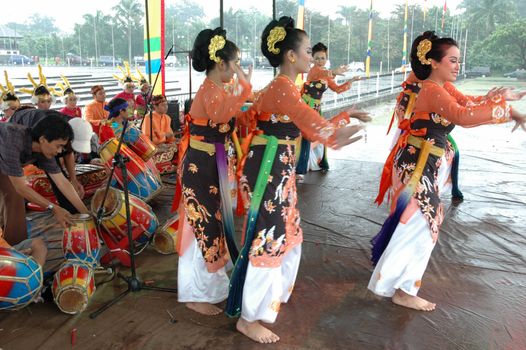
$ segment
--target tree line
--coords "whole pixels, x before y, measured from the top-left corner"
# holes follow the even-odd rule
[[[408,7],[407,38],[409,51],[411,40],[425,30],[436,30],[439,36],[451,36],[458,40],[462,50],[467,41],[466,66],[486,65],[498,70],[506,70],[526,67],[526,2],[522,0],[464,0],[459,7],[465,11],[460,15],[452,15],[448,8],[444,16],[444,26],[442,27],[443,7],[430,7],[424,12],[423,5],[412,5]],[[35,14],[25,23],[6,23],[7,26],[23,36],[18,44],[21,53],[29,56],[52,57],[63,57],[69,52],[85,57],[115,56],[133,62],[133,56],[144,56],[144,2],[137,0],[121,0],[108,14],[98,10],[95,14],[85,14],[81,23],[76,23],[72,33],[63,33],[56,27],[54,18]],[[365,60],[367,48],[367,30],[369,11],[352,6],[339,6],[329,17],[309,9],[307,0],[304,28],[308,33],[313,44],[320,41],[329,47],[331,61],[333,65]],[[402,54],[405,2],[400,1],[388,18],[381,18],[378,12],[373,11],[373,29],[371,66],[375,69],[391,70],[402,65]],[[219,16],[208,20],[203,7],[189,0],[182,0],[167,6],[165,10],[165,35],[166,51],[173,43],[175,51],[189,50],[197,33],[204,28],[219,26]],[[263,28],[270,20],[270,16],[253,8],[249,7],[241,10],[225,9],[224,24],[228,37],[241,48],[243,56],[256,61],[262,61],[260,50],[260,38]],[[276,0],[276,16],[288,15],[296,18],[298,2],[290,0]],[[186,62],[185,54],[178,54],[179,62]]]

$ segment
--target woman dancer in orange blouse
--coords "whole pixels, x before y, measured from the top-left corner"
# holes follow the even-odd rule
[[[336,75],[342,75],[349,69],[345,66],[341,66],[333,70],[329,70],[325,68],[327,60],[328,48],[321,42],[313,46],[312,50],[314,65],[310,70],[302,89],[302,97],[306,103],[321,114],[321,100],[324,93],[328,88],[339,94],[349,90],[353,82],[360,79],[360,77],[355,77],[339,86],[335,80]],[[327,148],[323,145],[317,145],[312,148],[309,140],[303,137],[301,143],[300,153],[296,169],[296,174],[301,175],[305,174],[310,170],[318,170],[327,171],[329,168],[327,157]]]
[[[329,122],[305,103],[294,83],[297,75],[308,71],[312,58],[309,38],[303,30],[295,28],[293,18],[283,16],[279,21],[273,20],[263,31],[261,48],[271,65],[280,69],[280,74],[259,93],[253,105],[246,113],[257,120],[257,129],[249,141],[250,147],[247,151],[240,186],[247,208],[250,204],[244,232],[244,245],[234,268],[227,306],[227,315],[238,316],[237,329],[252,340],[262,343],[272,343],[278,341],[279,337],[259,322],[273,323],[276,319],[281,303],[286,303],[291,295],[301,256],[302,231],[300,225],[295,180],[295,148],[298,136],[302,133],[310,139],[338,149],[359,139],[354,136],[363,126],[346,126],[351,116],[367,121],[371,118],[364,112],[345,111]]]
[[[234,228],[227,159],[230,137],[234,129],[235,117],[251,91],[251,87],[239,65],[239,51],[234,43],[226,39],[226,32],[221,28],[202,30],[196,38],[192,52],[192,67],[199,72],[206,72],[206,78],[197,92],[186,120],[187,120],[186,133],[181,142],[180,152],[185,154],[181,165],[181,183],[182,199],[179,208],[181,228],[177,247],[179,255],[178,274],[178,300],[194,311],[208,315],[220,314],[221,309],[214,305],[227,298],[229,280],[224,267],[229,261],[237,259],[237,250],[234,240]],[[236,94],[231,94],[226,91],[224,85],[232,80],[235,73],[238,77],[239,89]]]
[[[438,239],[439,229],[444,217],[443,205],[439,195],[444,188],[446,177],[440,176],[447,142],[447,136],[455,126],[472,127],[486,124],[506,122],[512,120],[524,128],[525,116],[506,104],[506,100],[515,97],[513,92],[504,89],[491,94],[489,98],[481,99],[477,104],[469,102],[468,98],[455,89],[452,83],[456,80],[460,65],[460,53],[456,42],[450,38],[439,38],[432,32],[426,32],[415,39],[411,52],[411,65],[416,77],[422,81],[410,118],[403,121],[399,126],[402,132],[385,165],[380,192],[377,200],[381,202],[386,190],[392,186],[394,195],[391,215],[386,220],[381,230],[373,239],[372,261],[376,266],[370,280],[368,288],[378,295],[391,298],[394,303],[405,307],[426,311],[435,310],[435,304],[417,296],[422,283],[422,278],[432,251]]]

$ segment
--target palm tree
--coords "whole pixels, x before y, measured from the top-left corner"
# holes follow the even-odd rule
[[[128,61],[132,63],[132,30],[137,27],[141,26],[141,21],[144,15],[143,8],[138,0],[121,0],[118,4],[112,8],[116,13],[116,20],[121,26],[125,28],[127,34],[128,40]]]
[[[465,9],[469,24],[473,28],[478,28],[478,35],[482,37],[486,37],[494,32],[497,24],[509,22],[511,16],[515,15],[517,11],[515,4],[510,0],[464,0],[459,7]]]
[[[346,27],[347,26],[349,26],[351,22],[351,18],[352,18],[355,11],[356,11],[356,7],[354,6],[341,6],[340,4],[340,8],[337,12],[340,16],[344,18]]]

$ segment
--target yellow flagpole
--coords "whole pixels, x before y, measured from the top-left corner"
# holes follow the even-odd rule
[[[405,72],[405,66],[407,63],[407,31],[408,11],[408,0],[406,0],[405,5],[404,23],[404,27],[403,34],[404,32],[403,39],[403,49],[402,68],[403,72]]]
[[[366,62],[366,77],[370,77],[370,67],[371,57],[372,37],[372,26],[373,4],[373,0],[370,0],[370,11],[369,15],[368,34],[368,44]]]

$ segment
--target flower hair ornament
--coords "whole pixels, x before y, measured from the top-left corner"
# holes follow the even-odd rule
[[[0,83],[1,101],[1,109],[4,110],[10,107],[10,103],[17,101],[19,102],[19,98],[16,96],[15,89],[11,82],[9,81],[7,71],[4,71],[5,79],[6,86],[5,87],[1,84]]]
[[[421,64],[425,65],[429,65],[431,64],[431,60],[426,58],[427,53],[431,50],[432,46],[432,42],[428,39],[424,39],[418,44],[417,49],[417,56]]]
[[[123,85],[127,83],[131,83],[135,80],[138,80],[132,75],[129,64],[127,61],[123,61],[124,67],[123,67],[119,65],[118,67],[122,74],[122,77],[119,76],[113,73],[113,77],[117,80]]]
[[[221,59],[221,58],[216,55],[219,50],[223,49],[226,43],[226,41],[224,37],[220,35],[214,35],[210,41],[210,43],[208,47],[209,56],[210,60],[214,61],[216,63],[220,63]]]
[[[284,40],[286,36],[286,32],[285,28],[280,26],[276,26],[271,30],[267,39],[267,43],[268,51],[274,54],[278,54],[280,53],[280,49],[275,47],[275,45],[279,42]]]
[[[27,93],[32,95],[32,101],[37,104],[38,100],[38,96],[46,95],[50,95],[53,103],[54,101],[54,95],[56,95],[55,89],[47,86],[47,78],[43,75],[42,67],[39,63],[38,67],[39,73],[39,81],[38,85],[32,77],[30,73],[27,74],[28,79],[33,85],[34,89],[24,88],[20,88],[19,91]]]

